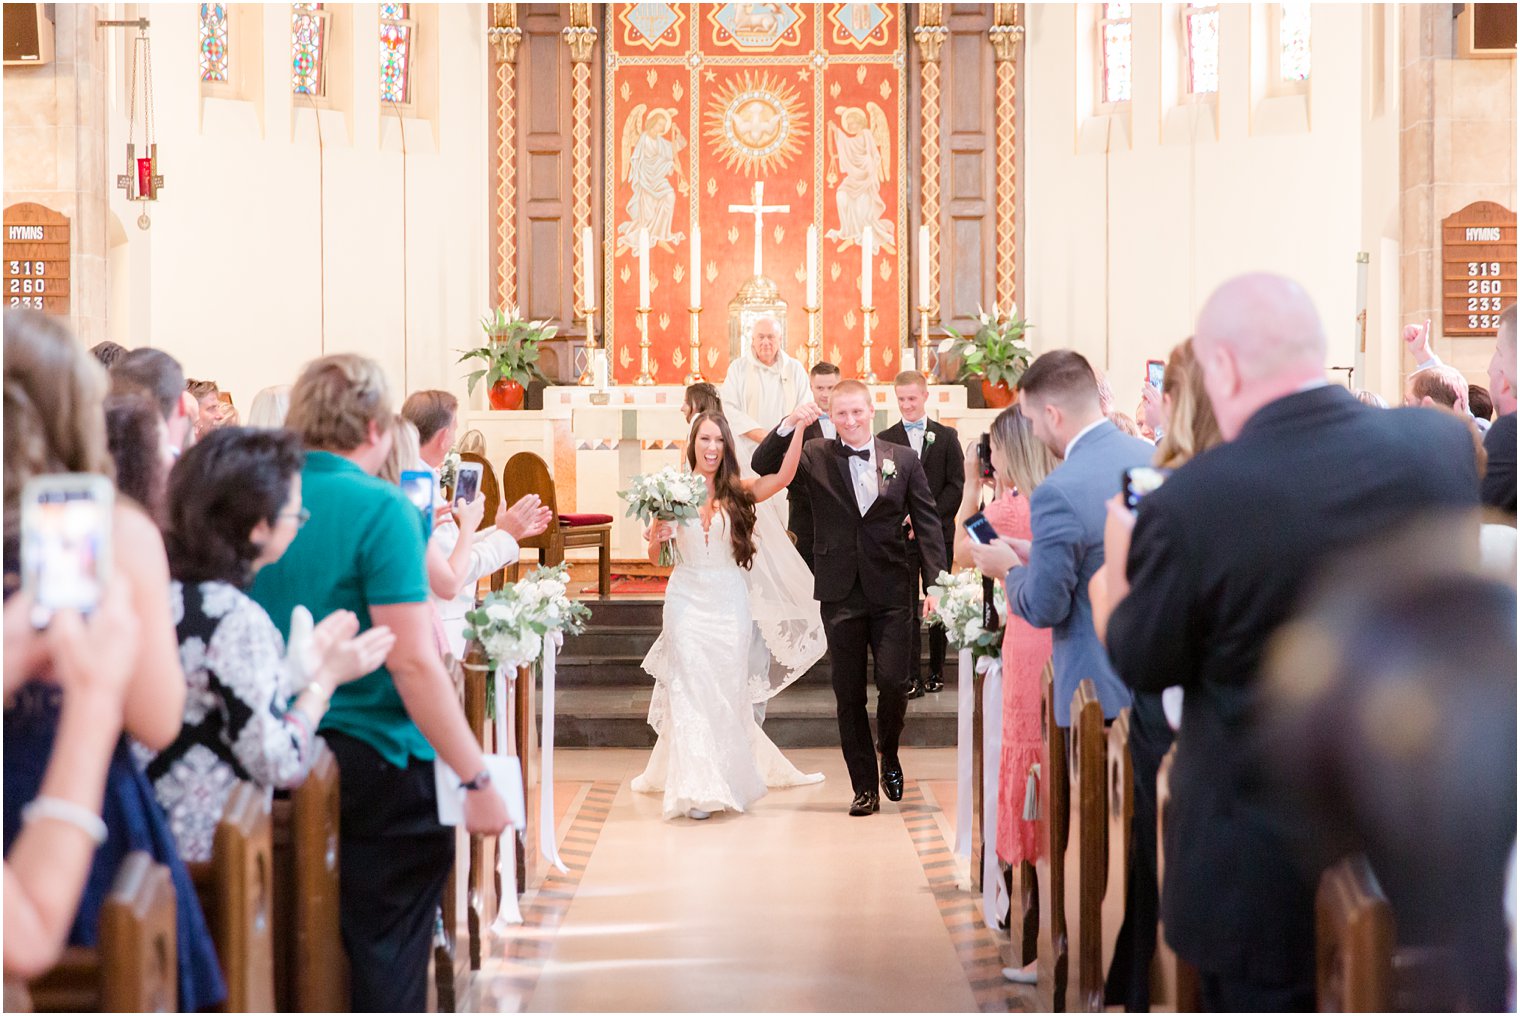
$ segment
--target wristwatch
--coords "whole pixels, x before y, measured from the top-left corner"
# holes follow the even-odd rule
[[[488,786],[491,780],[490,774],[488,769],[483,769],[471,779],[461,783],[461,789],[468,791],[476,791],[481,790]]]

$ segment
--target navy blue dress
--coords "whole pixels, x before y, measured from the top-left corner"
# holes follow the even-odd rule
[[[226,990],[211,937],[195,891],[167,821],[142,770],[137,766],[124,735],[117,744],[106,778],[102,815],[108,831],[107,840],[96,852],[69,938],[69,944],[89,946],[98,942],[100,911],[110,892],[117,869],[128,853],[140,849],[170,868],[178,912],[178,983],[180,1011],[194,1012],[211,1008],[225,1000]],[[54,687],[29,683],[18,692],[12,707],[4,711],[4,846],[7,853],[21,828],[21,808],[36,797],[54,745],[62,694]]]

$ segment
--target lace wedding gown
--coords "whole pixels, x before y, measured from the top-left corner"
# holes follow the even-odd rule
[[[656,680],[648,720],[659,736],[645,771],[631,783],[636,792],[663,793],[662,814],[670,819],[692,811],[744,811],[771,788],[821,782],[822,774],[802,774],[788,761],[755,722],[753,712],[752,642],[758,638],[746,574],[734,560],[726,515],[718,511],[706,533],[697,519],[678,525],[676,539],[680,557],[667,586],[661,634],[643,661],[643,668]]]

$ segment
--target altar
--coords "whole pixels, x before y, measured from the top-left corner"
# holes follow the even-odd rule
[[[684,385],[616,386],[602,391],[590,386],[555,386],[544,389],[544,409],[512,411],[472,410],[465,413],[461,431],[478,430],[485,439],[486,455],[498,474],[512,454],[530,450],[545,460],[554,479],[559,512],[601,512],[613,515],[613,556],[616,561],[643,560],[645,549],[638,520],[624,516],[624,507],[616,495],[634,476],[682,462],[688,428],[681,414]],[[959,385],[937,385],[930,387],[929,415],[958,430],[963,446],[973,444],[999,410],[967,408],[966,389]],[[900,418],[891,384],[870,386],[876,409],[874,430],[880,432]],[[594,551],[571,551],[569,557],[592,560]]]

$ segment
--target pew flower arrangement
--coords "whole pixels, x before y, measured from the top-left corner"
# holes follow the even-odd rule
[[[945,627],[949,642],[958,649],[970,649],[974,660],[978,662],[984,657],[996,660],[1000,657],[1003,637],[1003,628],[988,632],[983,626],[983,588],[981,574],[972,568],[952,573],[942,571],[928,592],[938,598],[938,605],[932,619]],[[994,582],[994,603],[1000,617],[1006,616],[1006,595],[1001,582]]]
[[[699,475],[669,466],[655,472],[634,477],[628,489],[618,492],[618,497],[628,504],[627,516],[636,517],[647,525],[659,522],[680,522],[696,518],[707,497],[706,483]],[[662,543],[658,564],[662,566],[673,566],[681,559],[674,539]]]
[[[591,612],[585,605],[568,597],[568,564],[552,567],[537,567],[519,581],[487,596],[480,606],[466,614],[468,625],[463,637],[481,642],[493,668],[511,670],[538,662],[543,656],[547,643],[556,643],[566,633],[577,634],[583,631]],[[488,702],[488,711],[494,715],[492,704]],[[488,682],[488,696],[494,685]]]
[[[446,455],[439,468],[438,475],[440,486],[448,490],[452,490],[456,484],[458,468],[461,461],[460,453],[456,450],[451,449]]]

